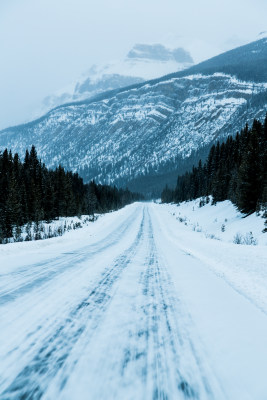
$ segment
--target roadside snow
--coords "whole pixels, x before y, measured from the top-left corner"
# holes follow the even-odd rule
[[[77,217],[62,218],[49,224],[55,229],[64,226],[65,222],[68,224],[86,221],[86,223],[81,225],[82,229],[71,229],[70,231],[66,231],[63,236],[54,237],[43,240],[18,242],[0,245],[0,273],[4,272],[9,273],[13,267],[15,268],[24,263],[34,262],[50,258],[51,257],[62,252],[75,250],[88,244],[88,240],[92,242],[96,241],[105,236],[106,230],[119,226],[120,218],[124,218],[136,208],[137,205],[127,206],[118,211],[105,214],[101,214],[97,215],[97,220],[93,222],[87,222],[87,216],[82,216],[81,219]]]
[[[179,221],[188,226],[189,229],[201,233],[201,236],[217,239],[227,242],[233,242],[238,234],[244,239],[252,234],[256,244],[263,245],[267,245],[267,235],[262,232],[264,228],[264,219],[255,213],[246,217],[238,211],[234,205],[229,200],[220,202],[215,205],[211,205],[211,201],[200,208],[199,204],[201,199],[197,199],[189,202],[184,202],[179,205],[174,204],[166,206],[170,213]]]
[[[87,226],[92,222],[98,219],[101,214],[93,215],[85,215],[69,217],[60,217],[50,222],[43,221],[39,221],[38,224],[33,222],[24,225],[20,228],[21,230],[20,235],[16,235],[16,228],[13,229],[13,238],[7,238],[8,242],[4,244],[10,243],[28,241],[34,241],[48,239],[55,237],[61,236],[70,231],[82,228],[85,224]]]
[[[179,206],[173,204],[169,205],[164,204],[160,205],[162,215],[161,219],[165,221],[164,225],[161,224],[162,234],[168,236],[169,241],[175,243],[177,247],[206,265],[212,271],[218,276],[226,281],[229,285],[255,305],[267,315],[267,235],[267,233],[261,233],[264,226],[264,220],[254,214],[245,218],[239,213],[229,201],[219,203],[215,206],[208,205],[198,208],[199,200],[195,200],[187,203],[183,203]],[[260,244],[256,246],[250,245],[240,245],[233,243],[233,237],[238,232],[244,235],[248,232],[252,232],[254,237]],[[225,224],[225,232],[220,231],[222,224]]]

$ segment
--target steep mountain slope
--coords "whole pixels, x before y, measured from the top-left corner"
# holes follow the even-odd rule
[[[256,82],[267,82],[267,71],[266,67],[267,51],[267,33],[266,37],[251,43],[226,52],[191,67],[184,71],[172,74],[176,77],[181,77],[199,73],[207,75],[208,74],[212,74],[218,72],[235,75],[238,79],[245,80],[250,80]]]
[[[192,154],[201,151],[204,156],[211,143],[241,129],[246,122],[251,123],[254,118],[263,119],[267,109],[267,78],[266,74],[267,52],[267,40],[263,39],[221,55],[182,72],[137,85],[104,93],[92,99],[77,103],[71,103],[54,109],[41,118],[28,124],[0,131],[0,146],[11,148],[22,155],[26,147],[35,144],[45,163],[51,167],[59,163],[66,167],[79,172],[86,179],[93,178],[100,182],[127,184],[133,189],[150,192],[154,189],[161,189],[160,178],[154,177],[161,174],[163,182],[175,183],[178,169],[184,168],[186,162],[190,166]]]

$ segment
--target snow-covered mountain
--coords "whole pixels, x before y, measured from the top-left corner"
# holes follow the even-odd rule
[[[267,109],[267,39],[262,39],[248,45],[229,51],[183,71],[132,86],[107,92],[85,101],[71,103],[55,108],[40,119],[27,124],[0,131],[0,146],[11,148],[22,156],[26,147],[35,144],[42,159],[48,166],[52,167],[60,163],[67,168],[77,171],[87,180],[93,178],[100,182],[128,184],[131,189],[149,191],[168,181],[174,183],[178,173],[187,161],[187,167],[196,159],[190,159],[194,153],[205,155],[213,142],[241,129],[247,121],[251,124],[254,118],[263,118]]]
[[[258,40],[262,39],[267,38],[267,31],[263,31],[259,33],[257,38]]]
[[[52,108],[68,102],[84,100],[106,91],[122,88],[128,86],[175,72],[180,71],[193,65],[193,59],[189,52],[182,47],[178,48],[170,49],[161,44],[136,44],[129,52],[124,60],[113,61],[108,64],[100,65],[93,65],[81,78],[54,94],[45,98],[43,102],[43,110],[47,111]]]

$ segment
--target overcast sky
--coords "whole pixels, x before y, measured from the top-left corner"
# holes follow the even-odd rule
[[[200,61],[229,49],[256,39],[259,32],[267,30],[267,0],[58,0],[0,0],[0,128],[23,122],[29,119],[30,113],[36,109],[44,97],[67,85],[78,77],[93,64],[108,62],[110,60],[123,58],[135,43],[159,43],[181,46],[191,46],[192,55],[195,61]]]

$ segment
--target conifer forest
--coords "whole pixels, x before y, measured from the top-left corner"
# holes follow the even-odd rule
[[[248,125],[235,136],[229,136],[226,141],[218,142],[211,147],[208,157],[204,164],[200,160],[197,167],[193,166],[192,171],[178,177],[176,186],[173,191],[167,187],[163,190],[161,197],[163,202],[169,203],[173,202],[177,203],[198,198],[203,196],[203,202],[208,201],[208,196],[212,195],[213,203],[215,204],[220,201],[231,200],[243,214],[250,214],[262,208],[266,207],[267,199],[267,114],[264,123],[255,119],[251,128],[249,129]]]
[[[38,223],[43,220],[50,221],[59,217],[67,217],[85,214],[92,215],[118,209],[134,201],[142,199],[141,195],[133,193],[126,189],[119,189],[106,185],[97,184],[93,181],[84,185],[82,178],[76,173],[66,171],[60,166],[54,170],[48,169],[41,161],[38,157],[36,149],[33,145],[30,151],[26,150],[24,161],[22,162],[17,153],[13,155],[12,152],[5,149],[0,155],[0,237],[1,243],[16,235],[20,237],[20,227],[25,224],[30,223]]]

